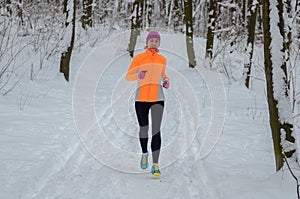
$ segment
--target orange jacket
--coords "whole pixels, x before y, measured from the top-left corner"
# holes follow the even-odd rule
[[[163,89],[162,88],[161,83],[163,79],[169,79],[165,73],[166,63],[166,58],[158,53],[153,53],[148,49],[143,53],[139,54],[135,56],[127,72],[126,77],[127,81],[133,81],[138,80],[138,87],[136,91],[136,95],[135,100],[137,101],[152,102],[159,101],[163,101],[164,99]],[[138,71],[147,71],[144,79],[138,79]]]

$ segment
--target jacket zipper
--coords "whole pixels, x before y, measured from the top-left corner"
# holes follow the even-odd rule
[[[152,54],[152,63],[150,71],[151,70],[150,80],[148,92],[148,100],[150,100],[150,92],[151,88],[152,74],[153,67],[154,61],[154,54]]]

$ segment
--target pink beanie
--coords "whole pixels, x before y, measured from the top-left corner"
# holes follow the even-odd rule
[[[160,42],[160,36],[158,32],[154,31],[150,31],[147,36],[146,41],[146,45],[150,39],[155,38],[159,40]]]

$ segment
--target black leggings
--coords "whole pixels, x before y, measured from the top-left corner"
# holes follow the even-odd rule
[[[147,150],[148,137],[149,121],[148,114],[149,116],[149,110],[151,110],[152,128],[152,135],[151,146],[153,161],[153,163],[158,163],[161,145],[161,134],[160,130],[164,107],[164,101],[152,102],[140,102],[136,101],[135,104],[136,116],[137,114],[138,121],[140,128],[139,135],[140,143],[142,150],[143,153],[145,153],[149,150]]]

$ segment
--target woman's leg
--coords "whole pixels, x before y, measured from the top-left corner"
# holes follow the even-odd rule
[[[164,107],[164,101],[160,101],[151,106],[151,110],[152,126],[152,137],[151,146],[153,161],[153,163],[158,163],[160,153],[161,145],[161,134],[160,130]]]
[[[139,133],[139,137],[140,143],[142,150],[143,153],[147,153],[148,135],[149,123],[148,118],[150,105],[146,102],[135,102],[135,108],[138,121],[140,129]]]

